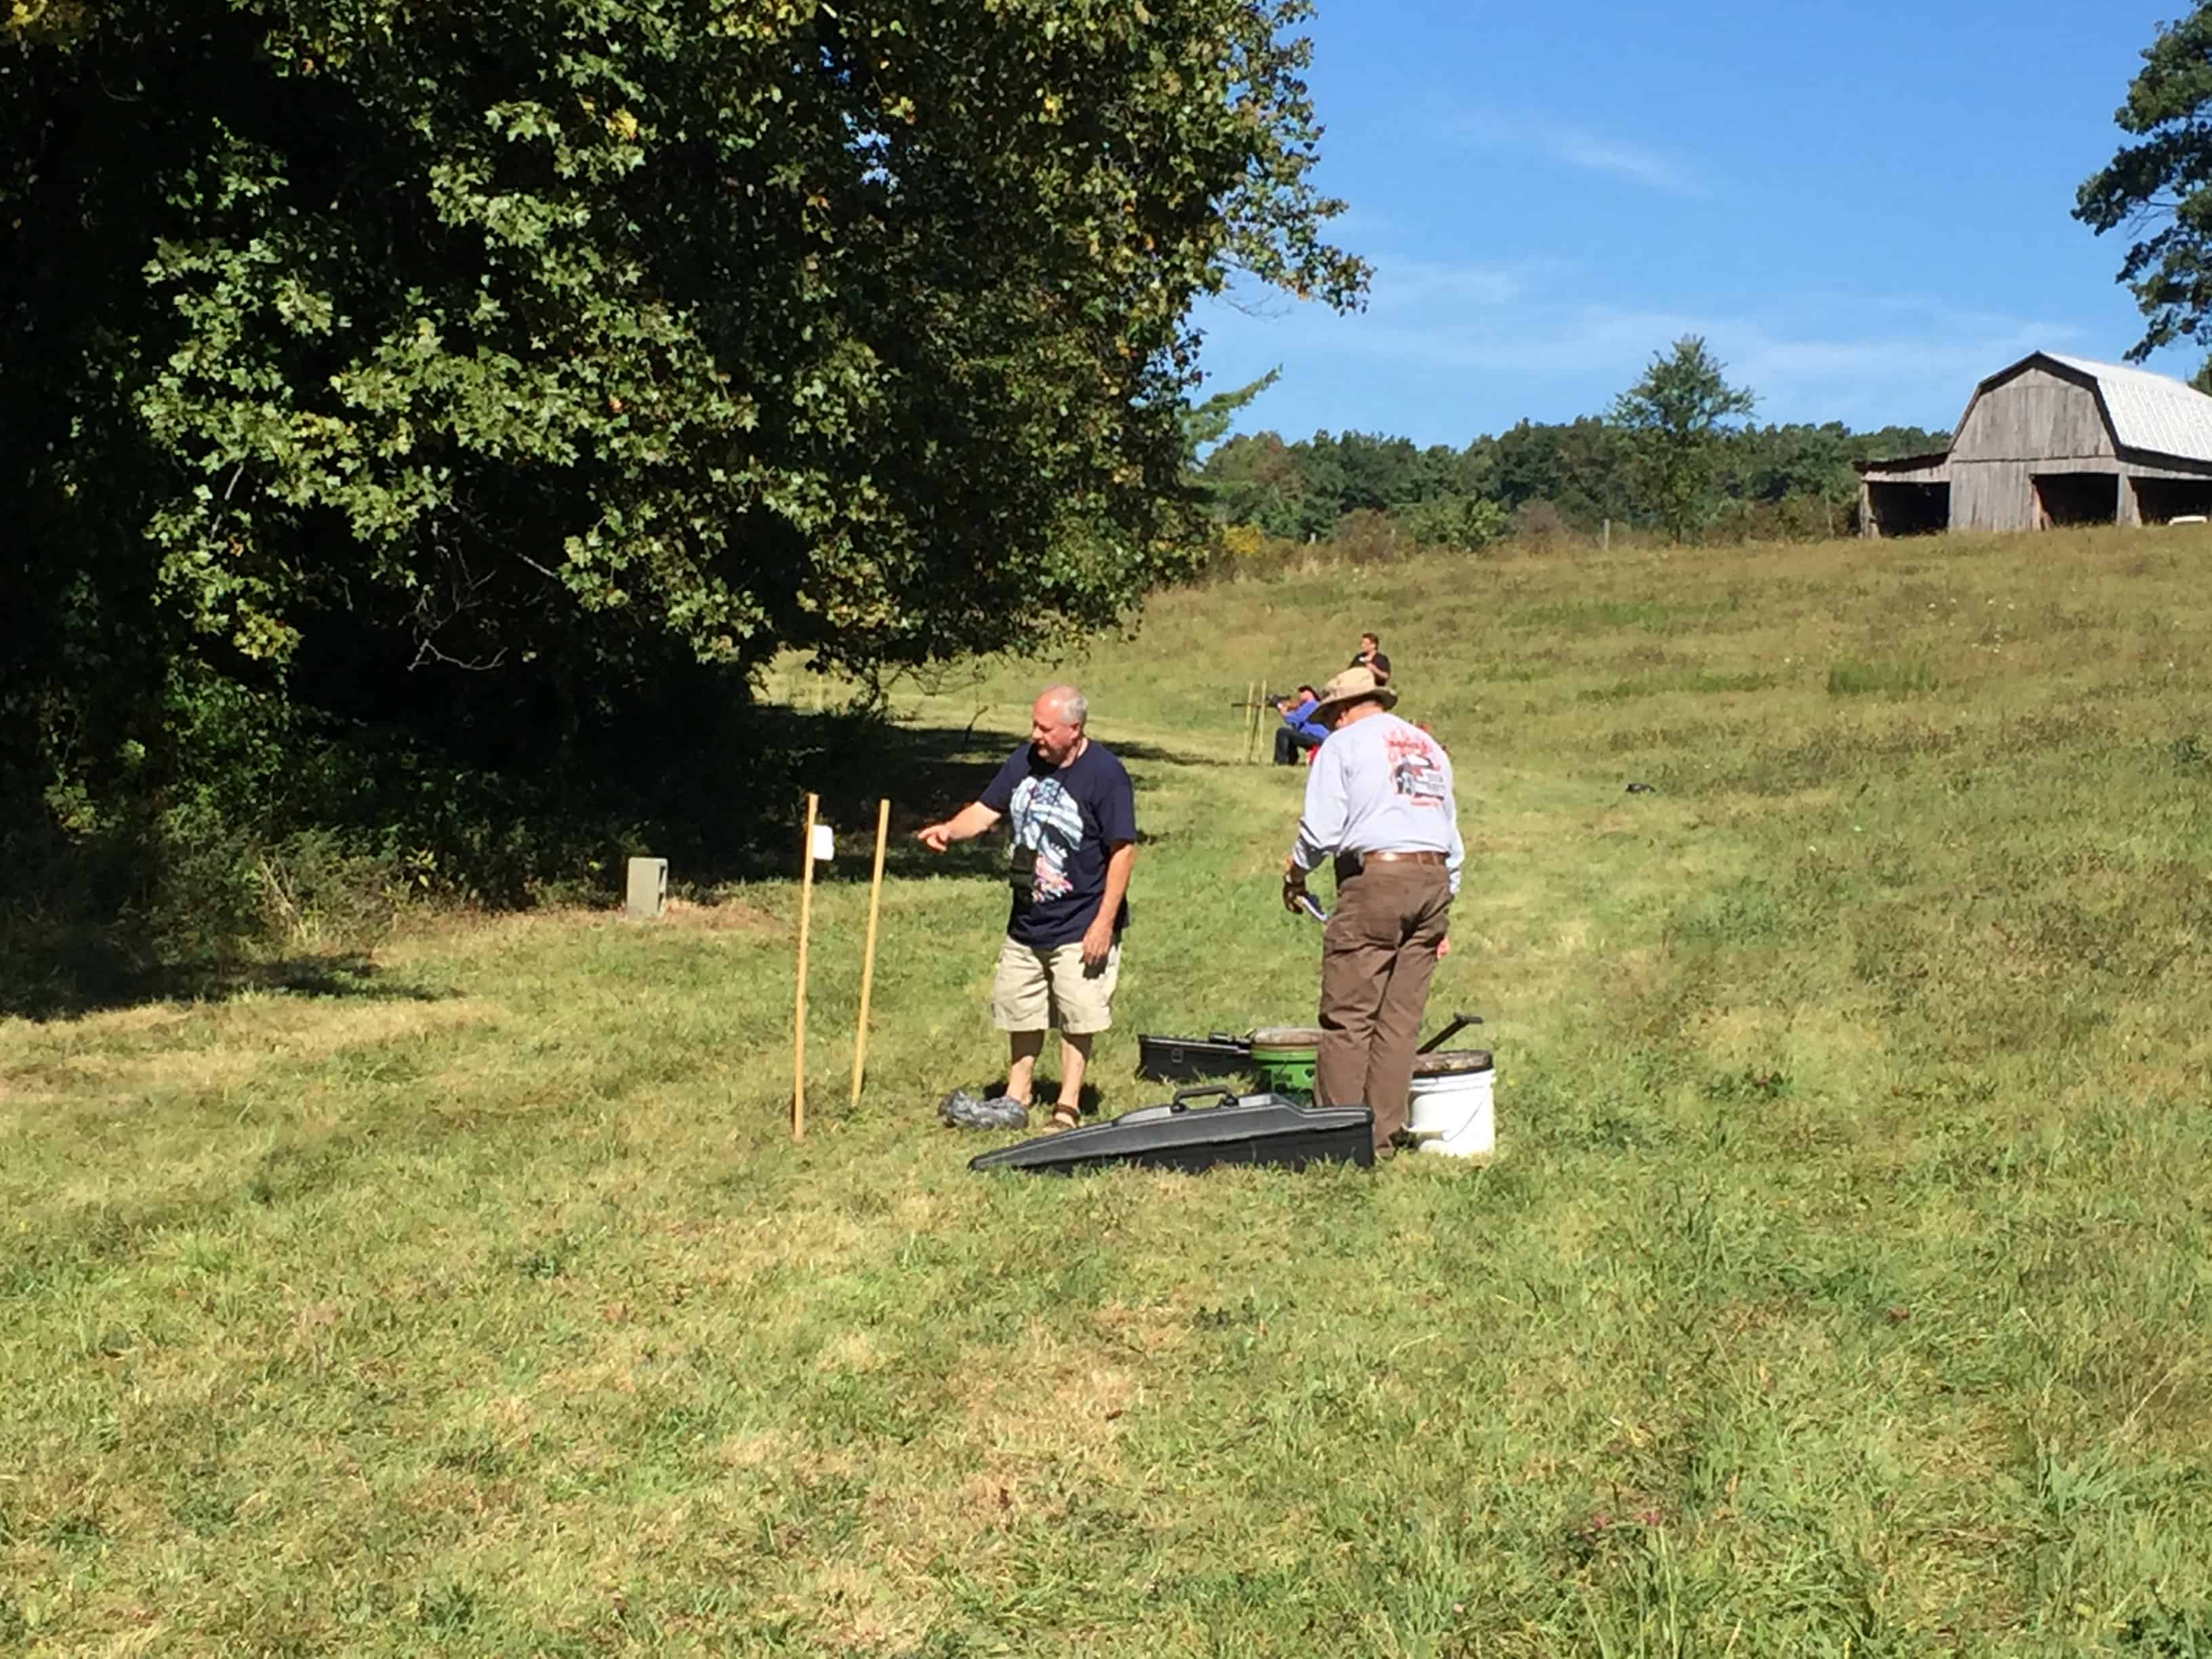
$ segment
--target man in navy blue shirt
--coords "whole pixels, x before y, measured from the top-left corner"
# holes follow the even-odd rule
[[[916,839],[934,852],[978,836],[1010,816],[1012,909],[992,988],[994,1024],[1010,1036],[1007,1096],[1028,1106],[1047,1029],[1061,1033],[1061,1069],[1052,1129],[1075,1127],[1079,1121],[1079,1093],[1096,1033],[1109,1029],[1136,834],[1132,781],[1116,757],[1086,737],[1087,701],[1072,686],[1054,685],[1041,693],[1033,705],[1030,741],[1014,751],[975,801],[949,819],[922,828]]]

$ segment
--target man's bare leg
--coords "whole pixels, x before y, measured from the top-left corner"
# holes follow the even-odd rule
[[[1094,1040],[1092,1034],[1073,1035],[1062,1032],[1061,1036],[1061,1071],[1057,1103],[1059,1110],[1080,1117],[1081,1088]]]
[[[1030,1103],[1035,1065],[1042,1050],[1045,1031],[1041,1030],[1009,1032],[1010,1058],[1006,1086],[1006,1095],[1026,1106]]]

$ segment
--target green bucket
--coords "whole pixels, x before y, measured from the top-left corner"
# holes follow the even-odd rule
[[[1302,1103],[1310,1103],[1314,1094],[1317,1052],[1322,1034],[1317,1028],[1263,1028],[1254,1032],[1251,1038],[1251,1066],[1257,1080],[1265,1090],[1285,1095]]]

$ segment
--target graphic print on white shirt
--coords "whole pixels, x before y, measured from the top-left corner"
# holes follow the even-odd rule
[[[1014,845],[1033,850],[1036,855],[1032,890],[1034,900],[1046,902],[1065,896],[1073,890],[1067,866],[1083,836],[1082,807],[1054,776],[1024,778],[1014,789],[1010,804]]]
[[[1414,805],[1441,810],[1449,805],[1449,793],[1440,757],[1431,744],[1417,732],[1390,732],[1386,744],[1394,791]]]

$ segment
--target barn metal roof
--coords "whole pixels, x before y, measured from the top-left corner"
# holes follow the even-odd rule
[[[2038,354],[2094,380],[2118,444],[2127,448],[2212,464],[2212,398],[2179,380],[2135,367],[2103,362],[2055,353]]]

